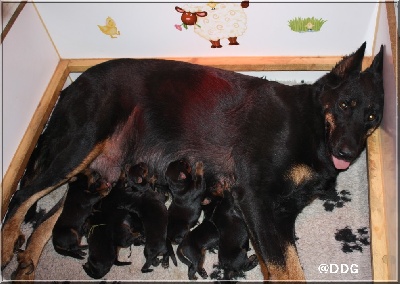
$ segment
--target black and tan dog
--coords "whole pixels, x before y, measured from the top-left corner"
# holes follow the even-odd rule
[[[21,188],[13,195],[3,228],[2,266],[6,265],[12,257],[15,244],[21,234],[20,226],[28,209],[40,198],[67,181],[85,168],[96,170],[110,183],[117,182],[122,165],[144,162],[149,166],[149,173],[158,176],[157,184],[165,184],[163,176],[169,163],[185,156],[190,163],[201,161],[206,165],[205,180],[217,174],[235,177],[236,186],[232,189],[236,204],[243,216],[261,265],[265,279],[305,279],[296,251],[294,237],[294,224],[298,213],[313,200],[329,191],[334,191],[338,174],[350,166],[365,147],[366,138],[381,124],[384,94],[382,79],[383,47],[375,57],[370,67],[361,72],[366,43],[355,52],[343,58],[331,71],[312,84],[288,86],[279,83],[224,70],[181,62],[149,59],[116,59],[94,66],[86,71],[62,92],[45,129],[41,135],[29,161],[21,181]]]
[[[64,206],[62,212],[55,225],[52,233],[53,235],[52,240],[55,251],[62,255],[69,256],[79,259],[83,259],[86,253],[82,251],[88,247],[85,245],[81,245],[81,239],[83,235],[83,226],[88,216],[91,214],[93,206],[102,198],[108,194],[112,186],[102,179],[97,172],[86,170],[85,172],[79,174],[69,183],[68,190]]]
[[[180,159],[169,164],[169,165],[165,174],[167,183],[172,194],[172,201],[168,209],[168,220],[167,237],[174,243],[179,244],[190,229],[196,225],[200,216],[202,210],[201,205],[201,201],[203,200],[206,188],[203,176],[204,176],[204,168],[203,163],[197,161],[194,176],[192,178],[192,169],[188,162],[184,159]]]

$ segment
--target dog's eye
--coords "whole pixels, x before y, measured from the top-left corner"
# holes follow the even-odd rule
[[[343,101],[343,103],[342,101],[339,105],[341,109],[346,110],[348,108],[348,104],[347,103]]]
[[[368,121],[374,121],[376,119],[376,115],[374,114],[370,114],[368,117]]]

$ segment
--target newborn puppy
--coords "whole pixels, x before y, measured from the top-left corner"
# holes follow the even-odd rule
[[[80,173],[70,182],[63,210],[54,227],[52,232],[53,236],[52,240],[55,251],[62,255],[69,256],[79,259],[83,259],[86,254],[82,249],[87,249],[87,246],[81,244],[81,239],[84,233],[83,230],[83,226],[87,218],[91,213],[93,205],[109,193],[111,187],[109,183],[102,179],[98,173],[88,169],[81,173]]]
[[[170,206],[168,209],[168,224],[167,235],[168,239],[175,243],[179,244],[190,229],[196,225],[201,213],[201,202],[204,196],[206,188],[203,175],[204,173],[203,162],[196,162],[196,170],[193,179],[191,173],[191,168],[188,162],[183,159],[180,159],[169,164],[165,174],[166,179],[173,198]]]
[[[144,186],[144,179],[147,174],[147,167],[142,163],[131,167],[126,167],[122,171],[119,179],[108,196],[101,200],[91,218],[87,227],[90,228],[87,235],[89,247],[89,256],[87,262],[82,267],[91,278],[99,279],[108,273],[113,265],[130,265],[132,262],[122,262],[118,261],[118,252],[121,247],[124,248],[131,246],[132,244],[139,245],[144,243],[143,226],[136,213],[131,213],[125,209],[118,209],[118,207],[126,203],[127,191],[131,191],[130,185]]]
[[[218,252],[219,268],[223,270],[223,280],[229,280],[244,276],[244,271],[248,271],[254,268],[258,263],[257,256],[254,254],[247,258],[247,252],[249,249],[249,238],[245,223],[234,207],[234,200],[230,190],[224,190],[224,196],[220,203],[216,207],[211,219],[216,226],[219,232],[219,248]]]
[[[219,233],[215,225],[210,221],[205,219],[202,223],[192,230],[187,234],[179,245],[177,251],[178,258],[185,264],[188,266],[188,278],[191,280],[195,280],[198,278],[195,276],[196,272],[204,279],[205,279],[209,276],[203,267],[205,256],[207,250],[213,250],[218,247],[219,237]]]
[[[221,182],[216,182],[216,184],[212,187],[207,188],[206,195],[202,203],[202,208],[204,212],[204,218],[201,224],[196,227],[192,230],[188,232],[179,245],[177,249],[177,255],[182,262],[188,266],[188,278],[191,280],[196,280],[196,271],[204,280],[209,276],[203,267],[205,256],[207,250],[213,251],[218,248],[219,238],[219,232],[216,226],[211,220],[215,212],[216,206],[220,203],[223,196],[224,184]]]
[[[110,270],[113,265],[130,265],[132,262],[120,262],[118,259],[118,253],[120,248],[125,248],[131,246],[140,234],[134,232],[132,226],[132,219],[130,215],[127,211],[119,209],[115,209],[112,215],[113,220],[111,223],[109,217],[105,212],[99,211],[95,212],[90,221],[91,227],[88,234],[89,254],[87,261],[83,266],[86,273],[91,277],[95,279],[99,279],[105,276]]]
[[[126,188],[123,199],[118,207],[120,209],[124,209],[137,214],[140,218],[142,222],[146,240],[145,242],[144,253],[146,261],[141,270],[144,273],[154,271],[149,267],[154,266],[158,266],[160,262],[158,256],[162,255],[162,266],[166,269],[169,265],[169,257],[171,257],[176,267],[177,265],[175,255],[171,244],[166,238],[167,233],[168,213],[165,203],[165,196],[151,189],[150,184],[144,176],[139,177],[143,171],[138,170],[135,165],[134,167],[128,170],[126,178],[128,180],[134,181],[132,187]],[[117,184],[122,185],[124,182],[119,181]]]

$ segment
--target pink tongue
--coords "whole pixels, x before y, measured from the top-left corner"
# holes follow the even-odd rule
[[[332,159],[334,164],[336,168],[336,169],[343,170],[348,168],[350,164],[351,163],[343,160],[341,160],[332,155]]]

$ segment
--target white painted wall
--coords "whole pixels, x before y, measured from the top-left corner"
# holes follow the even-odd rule
[[[244,35],[238,38],[239,46],[229,46],[227,39],[220,41],[224,48],[216,49],[210,49],[211,44],[205,39],[194,33],[192,25],[188,30],[178,31],[173,25],[182,23],[180,19],[181,14],[175,11],[175,6],[183,6],[185,3],[70,3],[36,3],[38,9],[62,58],[96,58],[141,57],[218,56],[287,56],[344,55],[354,51],[365,41],[369,44],[365,55],[371,55],[378,7],[378,3],[258,3],[250,0],[250,5],[245,11],[247,18],[247,29]],[[288,21],[296,17],[310,17],[323,18],[327,21],[319,32],[300,33],[292,32],[288,26]],[[120,35],[114,38],[101,33],[97,25],[105,25],[105,19],[109,16],[115,20]]]
[[[2,99],[3,106],[2,111],[2,178],[23,136],[41,98],[57,65],[59,58],[35,9],[33,4],[27,3],[24,8],[4,40],[2,46],[2,69],[3,73],[2,80]]]

